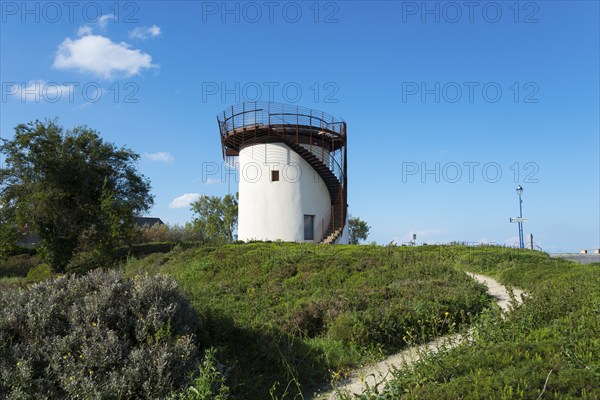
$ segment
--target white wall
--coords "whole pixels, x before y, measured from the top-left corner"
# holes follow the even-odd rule
[[[335,241],[335,244],[349,244],[349,226],[348,221],[349,217],[349,213],[346,214],[346,219],[342,233],[339,238]]]
[[[316,171],[300,156],[283,143],[253,145],[240,150],[239,161],[240,170],[238,240],[276,240],[304,242],[304,215],[315,215],[315,242],[321,241],[321,222],[330,210],[331,202],[327,187]],[[279,181],[271,183],[271,170],[279,170]]]

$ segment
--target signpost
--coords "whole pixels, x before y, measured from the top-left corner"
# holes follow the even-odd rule
[[[510,218],[510,222],[513,223],[518,223],[527,222],[528,220],[527,218],[523,218],[519,217],[517,218]]]
[[[510,220],[511,222],[515,222],[518,224],[519,242],[519,248],[523,249],[525,247],[524,243],[523,222],[525,222],[528,220],[522,217],[522,201],[521,196],[523,193],[523,187],[519,184],[516,189],[516,191],[519,197],[519,210],[520,210],[518,218],[511,218]]]

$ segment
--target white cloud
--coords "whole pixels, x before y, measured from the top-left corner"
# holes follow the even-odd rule
[[[78,36],[83,36],[92,34],[93,31],[95,26],[99,26],[102,30],[104,30],[109,20],[116,20],[115,16],[111,14],[107,14],[109,15],[102,15],[98,20],[98,21],[91,25],[83,25],[79,27],[78,32]]]
[[[212,185],[225,183],[218,179],[208,178],[207,178],[205,182],[203,182],[207,185]]]
[[[53,103],[65,100],[73,102],[75,86],[71,85],[65,85],[54,82],[47,82],[43,80],[36,80],[34,81],[30,81],[26,84],[17,84],[15,83],[7,86],[7,95],[15,96],[22,102],[38,103],[42,102],[47,103]]]
[[[129,36],[132,38],[143,40],[150,38],[155,38],[161,34],[161,28],[156,25],[152,25],[151,27],[138,27],[129,32]]]
[[[174,161],[174,158],[170,153],[166,152],[156,152],[154,153],[144,153],[144,156],[152,161],[171,163]]]
[[[93,28],[92,27],[88,25],[83,25],[85,26],[80,26],[78,30],[78,36],[83,36],[92,34],[93,30]]]
[[[97,23],[101,28],[105,28],[109,20],[115,20],[115,16],[113,14],[110,14],[106,15],[102,15],[99,19]]]
[[[169,208],[173,209],[178,208],[184,208],[189,207],[191,203],[197,200],[201,197],[201,194],[195,193],[188,193],[177,197],[171,201],[170,205],[169,203]]]
[[[117,74],[127,77],[139,74],[142,69],[156,68],[157,65],[152,64],[152,57],[148,54],[144,53],[139,50],[131,49],[129,45],[123,42],[115,43],[108,38],[97,35],[87,35],[75,40],[67,38],[58,47],[54,61],[53,68],[67,70],[72,69],[110,79]]]

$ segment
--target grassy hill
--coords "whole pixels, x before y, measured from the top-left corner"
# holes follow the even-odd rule
[[[250,243],[219,246],[178,246],[170,252],[130,258],[115,267],[134,280],[144,275],[163,274],[176,281],[196,313],[198,346],[202,349],[214,348],[219,370],[225,374],[233,399],[295,398],[300,393],[307,394],[323,382],[339,379],[351,369],[383,357],[412,343],[420,343],[440,335],[474,325],[476,340],[471,344],[426,359],[413,370],[399,372],[384,393],[365,396],[374,399],[417,398],[536,398],[543,392],[543,398],[599,398],[600,367],[597,356],[600,352],[600,281],[597,265],[585,266],[551,258],[540,252],[492,247],[435,246],[406,247],[390,246],[327,246],[285,243]],[[503,321],[483,288],[462,271],[470,271],[494,276],[505,284],[524,288],[530,295],[519,309]],[[34,258],[20,257],[0,263],[0,285],[6,287],[23,286],[48,278],[48,273]]]
[[[356,246],[322,246],[286,243],[251,243],[190,249],[128,262],[125,268],[127,276],[159,272],[168,274],[176,279],[198,313],[202,327],[199,332],[202,343],[218,348],[217,356],[229,368],[230,384],[239,398],[270,398],[270,391],[278,396],[291,396],[325,381],[343,376],[349,369],[374,360],[406,346],[408,342],[421,342],[459,327],[481,311],[490,302],[485,289],[454,267],[452,260],[440,256],[439,251],[404,247]]]

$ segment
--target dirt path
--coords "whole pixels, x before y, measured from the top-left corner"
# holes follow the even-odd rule
[[[340,398],[337,392],[352,394],[361,394],[367,386],[382,385],[391,377],[391,371],[397,369],[410,365],[419,360],[421,354],[429,352],[436,352],[443,347],[453,347],[458,345],[466,339],[463,334],[453,334],[438,338],[432,341],[422,345],[409,348],[401,352],[391,356],[380,362],[360,369],[351,374],[352,375],[337,387],[337,391],[331,390],[320,395],[314,398],[320,400],[335,400]],[[488,291],[496,300],[496,304],[505,312],[510,311],[510,296],[506,288],[493,278],[482,275],[471,273],[467,273],[480,283],[487,285]],[[513,292],[516,300],[519,304],[522,302],[523,291],[519,289],[513,288]]]

